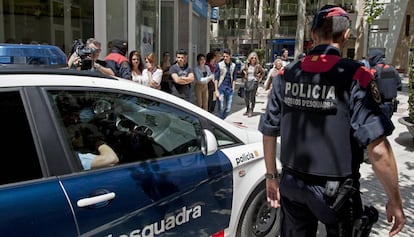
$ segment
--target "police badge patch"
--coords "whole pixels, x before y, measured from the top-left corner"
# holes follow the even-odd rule
[[[373,81],[370,83],[371,93],[375,102],[379,104],[381,103],[381,98],[380,91],[379,91],[377,83],[374,81]]]
[[[127,61],[123,61],[125,62],[122,62],[121,67],[124,68],[128,68],[129,67],[129,63]]]

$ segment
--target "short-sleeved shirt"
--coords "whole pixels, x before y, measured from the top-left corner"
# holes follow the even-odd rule
[[[371,73],[358,62],[341,58],[339,50],[331,46],[323,45],[314,48],[303,60],[290,63],[273,81],[272,88],[266,111],[262,116],[259,123],[259,129],[264,135],[273,136],[281,136],[281,162],[284,167],[288,167],[296,171],[320,176],[343,177],[352,174],[353,162],[357,156],[361,156],[363,147],[382,136],[390,135],[394,128],[393,124],[381,111],[379,107],[380,99],[379,92]]]
[[[78,153],[78,156],[80,160],[84,170],[90,170],[91,168],[92,163],[96,156],[95,154],[91,153]]]
[[[171,94],[191,102],[191,83],[183,85],[175,83],[171,77],[170,89],[171,87]],[[183,66],[185,67],[181,67],[177,64],[175,64],[170,67],[169,71],[170,75],[176,73],[179,77],[184,76],[182,77],[187,77],[190,73],[194,73],[193,72],[192,68],[187,65]]]

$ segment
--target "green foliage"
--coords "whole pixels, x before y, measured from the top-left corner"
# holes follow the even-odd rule
[[[264,20],[267,26],[271,26],[274,24],[275,24],[277,18],[276,15],[277,14],[276,9],[276,1],[271,0],[269,1],[265,1],[263,5]]]
[[[265,49],[255,49],[255,51],[257,54],[261,63],[263,63],[263,61],[265,58]]]
[[[408,105],[409,115],[409,119],[411,123],[414,123],[414,46],[411,51],[412,52],[411,55],[409,62],[410,67],[409,68],[409,73],[408,92]]]
[[[372,0],[368,1],[365,1],[364,8],[364,13],[367,17],[366,18],[368,25],[372,25],[373,21],[379,16],[382,14],[385,8],[384,3],[378,3],[378,1],[376,0]]]

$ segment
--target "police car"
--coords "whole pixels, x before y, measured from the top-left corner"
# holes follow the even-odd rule
[[[11,67],[25,65],[26,67],[29,66],[56,67],[56,68],[63,67],[67,67],[67,58],[64,52],[58,47],[54,45],[34,44],[18,44],[0,43],[0,68],[5,67]]]
[[[10,68],[0,70],[1,149],[0,208],[0,232],[2,236],[100,236],[104,237],[197,236],[274,236],[279,230],[277,209],[268,209],[265,192],[264,167],[261,133],[244,130],[211,114],[192,104],[164,92],[139,85],[131,81],[111,78],[87,72],[62,69],[41,69],[25,68],[16,70]],[[81,154],[98,155],[96,148],[98,140],[110,146],[117,154],[119,162],[114,165],[98,168],[85,168],[80,160]]]

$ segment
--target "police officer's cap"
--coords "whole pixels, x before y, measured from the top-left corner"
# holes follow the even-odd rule
[[[381,50],[377,49],[372,49],[374,50],[370,50],[368,54],[368,59],[370,59],[376,57],[383,57],[385,56],[383,52]]]
[[[315,14],[311,30],[313,31],[318,28],[321,27],[326,19],[332,17],[335,21],[335,18],[343,17],[347,19],[349,21],[350,19],[348,14],[345,10],[338,6],[332,5],[326,5],[323,7]],[[333,27],[333,33],[342,31],[345,29],[334,29],[337,27]]]
[[[128,45],[127,41],[118,39],[114,39],[113,41],[112,39],[112,49],[115,49],[119,51],[122,55],[126,55],[126,54],[128,50]]]

